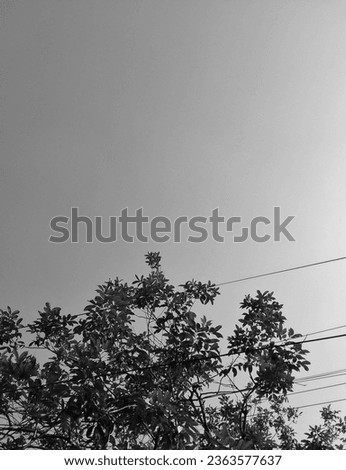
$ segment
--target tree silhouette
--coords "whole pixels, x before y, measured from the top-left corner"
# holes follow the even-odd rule
[[[312,427],[305,441],[299,444],[294,436],[293,425],[298,416],[297,411],[286,405],[286,394],[292,389],[295,371],[308,368],[307,354],[294,331],[286,328],[281,306],[269,292],[257,292],[256,297],[246,296],[241,305],[244,312],[233,332],[227,339],[228,352],[220,354],[221,326],[215,326],[205,317],[198,319],[193,310],[196,302],[213,304],[219,292],[215,284],[189,281],[175,289],[163,275],[159,253],[148,253],[145,258],[151,272],[146,276],[136,277],[131,286],[117,278],[98,286],[96,295],[79,315],[63,315],[60,308],[52,308],[48,302],[34,323],[24,326],[18,311],[0,310],[0,449],[199,449],[292,448],[319,448],[326,443],[317,442]],[[216,405],[207,404],[214,384],[228,386],[231,394],[220,397]],[[328,433],[329,445],[345,430],[340,420],[338,436]],[[43,360],[45,352],[49,352],[49,359]]]

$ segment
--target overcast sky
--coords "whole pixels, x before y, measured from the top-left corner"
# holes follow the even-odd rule
[[[346,205],[346,2],[342,0],[223,0],[1,0],[0,5],[0,217],[0,306],[18,308],[29,322],[48,300],[68,313],[80,313],[98,284],[115,275],[131,282],[135,274],[145,273],[144,255],[148,250],[161,252],[166,275],[177,285],[192,278],[221,282],[345,255]],[[280,207],[283,218],[295,215],[289,227],[294,240],[234,243],[230,234],[222,244],[209,238],[205,243],[190,243],[183,237],[182,243],[127,243],[120,240],[107,244],[92,242],[50,244],[50,220],[57,215],[70,216],[71,207],[79,207],[81,215],[104,217],[106,233],[108,216],[118,216],[126,206],[132,216],[140,206],[148,217],[209,216],[216,207],[224,217],[240,216],[246,226],[254,216],[273,218],[273,207]],[[239,304],[246,293],[272,289],[283,306],[290,325],[303,334],[346,324],[345,262],[340,262],[223,287],[215,308],[203,310],[218,323],[222,323],[227,337],[240,314]],[[346,339],[311,344],[311,374],[345,368]],[[291,401],[296,406],[345,397],[345,386],[296,396]],[[317,417],[318,408],[307,408],[308,419]],[[345,403],[335,405],[346,413]]]

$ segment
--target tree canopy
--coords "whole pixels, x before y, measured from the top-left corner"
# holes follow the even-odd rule
[[[310,427],[303,441],[296,440],[294,429],[299,413],[287,403],[287,395],[293,388],[294,374],[310,366],[301,336],[286,326],[286,318],[282,312],[282,307],[270,292],[257,292],[254,298],[247,294],[240,306],[243,312],[234,330],[227,338],[227,351],[221,351],[222,327],[203,316],[199,319],[194,311],[197,303],[213,305],[219,291],[211,282],[188,281],[175,288],[162,273],[160,253],[148,253],[145,258],[150,270],[149,275],[137,277],[131,285],[117,278],[99,285],[95,296],[80,315],[62,314],[61,309],[47,303],[34,322],[24,325],[18,310],[0,310],[0,449],[274,449],[310,449],[341,448],[345,440],[346,420],[329,407],[322,409],[322,424]]]

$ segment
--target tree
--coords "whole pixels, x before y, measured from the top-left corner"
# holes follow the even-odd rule
[[[215,326],[204,316],[199,320],[193,310],[196,302],[213,304],[219,292],[215,284],[189,281],[175,289],[161,271],[161,259],[159,253],[148,253],[145,258],[151,272],[146,276],[136,277],[131,286],[117,278],[98,286],[96,295],[80,315],[63,315],[58,307],[52,308],[48,302],[34,323],[24,326],[18,311],[0,310],[0,449],[182,449],[203,448],[207,449],[230,448],[319,448],[327,442],[332,447],[336,436],[328,431],[323,442],[317,441],[312,429],[303,444],[295,441],[293,425],[298,416],[297,411],[285,405],[287,392],[292,389],[295,371],[308,368],[307,353],[294,330],[286,328],[281,306],[269,292],[257,292],[256,297],[246,296],[241,305],[244,312],[232,335],[227,338],[228,353],[220,354],[221,326]],[[228,384],[231,394],[221,396],[216,406],[207,403],[212,394],[211,386]],[[346,429],[340,424],[338,438]],[[48,360],[43,359],[46,351],[51,355]]]
[[[346,442],[346,417],[340,417],[340,411],[332,410],[330,404],[321,410],[322,425],[309,426],[309,430],[306,434],[307,437],[302,442],[303,447],[308,450],[326,450],[337,449],[341,450]]]

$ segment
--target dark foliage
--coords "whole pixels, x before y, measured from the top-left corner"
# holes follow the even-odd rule
[[[307,352],[297,340],[299,336],[286,327],[281,305],[277,303],[272,294],[258,292],[255,298],[247,296],[240,306],[244,312],[232,335],[228,337],[228,354],[220,354],[221,326],[215,326],[205,317],[198,319],[193,310],[195,302],[212,305],[219,292],[215,285],[192,280],[176,288],[169,283],[161,270],[161,259],[159,253],[150,253],[145,257],[150,269],[149,275],[139,277],[130,285],[116,278],[98,286],[95,297],[80,315],[62,315],[60,308],[52,308],[48,302],[34,322],[24,327],[18,311],[0,310],[0,449],[157,449],[228,448],[235,449],[258,448],[309,449],[332,448],[345,430],[345,422],[334,412],[324,410],[322,427],[312,428],[302,443],[296,441],[292,425],[298,417],[298,412],[286,405],[286,394],[292,389],[295,372],[308,368]],[[216,405],[207,404],[208,395],[215,385],[220,388],[225,383],[234,394],[220,398]],[[50,359],[38,361],[44,351],[49,352]],[[261,405],[261,399],[266,399],[266,405]],[[22,339],[29,335],[29,342]]]

